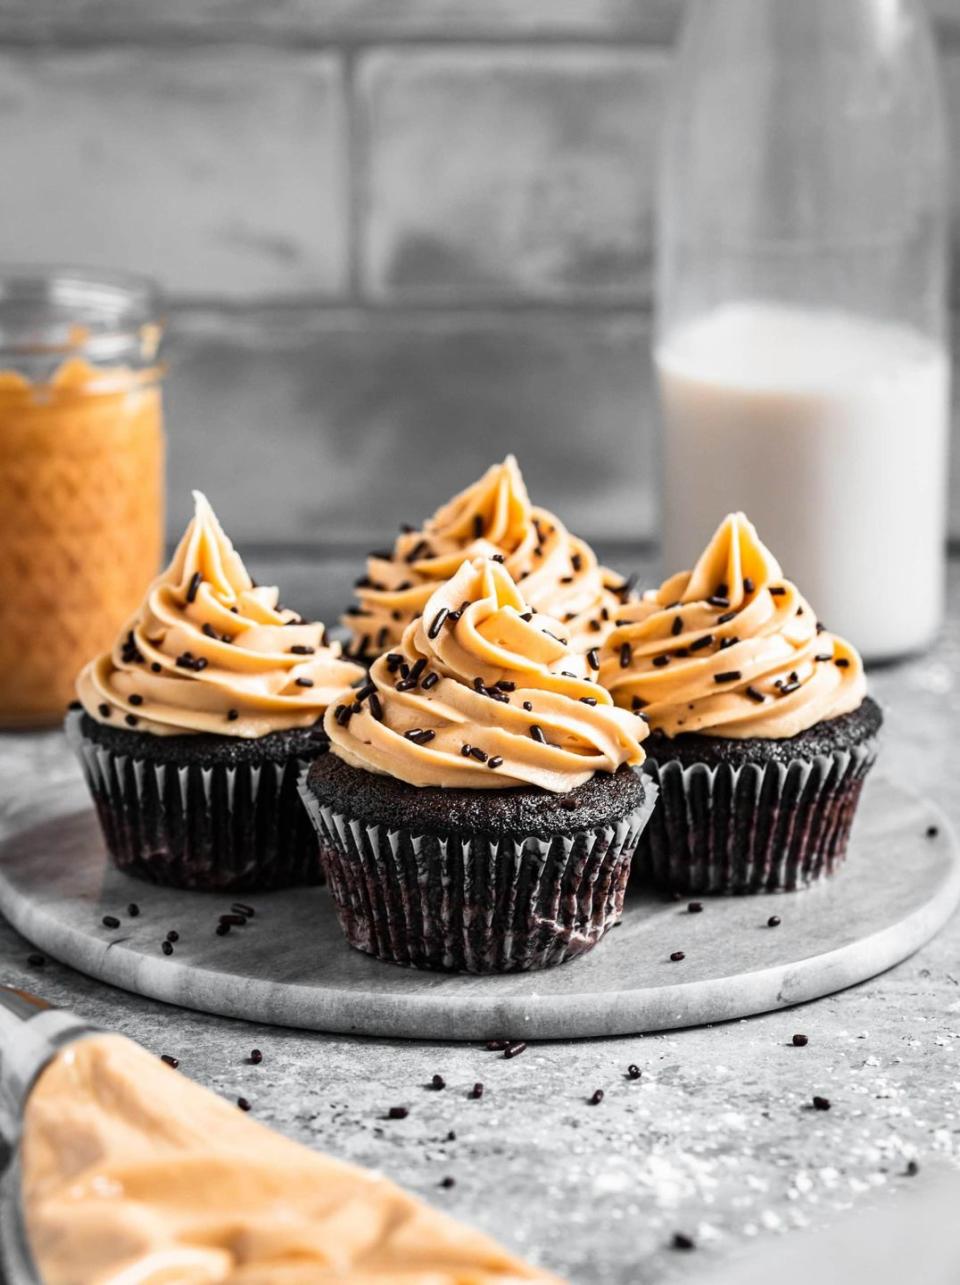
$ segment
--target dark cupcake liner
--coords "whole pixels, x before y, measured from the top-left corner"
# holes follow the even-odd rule
[[[152,883],[193,890],[247,892],[324,882],[316,834],[300,803],[296,782],[309,761],[299,756],[282,762],[200,765],[157,762],[116,751],[85,736],[81,727],[82,713],[72,711],[65,724],[68,740],[78,757],[95,804],[108,852],[117,869]]]
[[[845,857],[851,827],[865,778],[876,758],[877,744],[873,738],[847,750],[784,762],[684,766],[678,761],[656,762],[648,759],[643,768],[660,788],[660,804],[639,842],[633,878],[679,894],[739,894],[797,890],[835,872]]]
[[[317,800],[302,782],[301,795],[320,837],[320,853],[342,930],[351,946],[391,963],[444,971],[494,973],[541,969],[559,964],[590,950],[621,917],[630,868],[639,837],[652,812],[657,789],[649,788],[643,805],[608,825],[554,837],[418,834],[349,816]]]

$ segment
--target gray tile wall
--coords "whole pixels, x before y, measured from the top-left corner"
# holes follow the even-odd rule
[[[381,541],[401,519],[414,520],[498,455],[516,449],[535,495],[587,536],[645,540],[656,532],[656,417],[648,354],[654,165],[661,101],[682,0],[3,0],[0,11],[0,259],[134,267],[155,273],[171,296],[169,411],[172,532],[184,522],[190,485],[206,487],[238,540],[265,543]],[[950,100],[960,137],[960,0],[935,0]]]

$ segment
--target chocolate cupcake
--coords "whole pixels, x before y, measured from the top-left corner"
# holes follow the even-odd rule
[[[277,588],[255,586],[203,495],[195,493],[196,512],[167,570],[150,587],[143,606],[125,628],[114,649],[87,664],[76,681],[80,707],[68,714],[66,727],[93,796],[109,853],[118,868],[152,882],[193,889],[248,891],[322,881],[316,838],[297,801],[297,777],[306,763],[328,748],[321,721],[330,699],[364,674],[360,667],[341,658],[339,644],[325,643],[323,627],[279,606]]]
[[[652,810],[657,788],[632,766],[643,762],[644,721],[614,706],[586,658],[573,652],[560,623],[531,609],[501,561],[475,557],[429,597],[423,617],[409,624],[399,647],[376,660],[362,689],[348,692],[326,712],[331,751],[306,771],[301,793],[320,834],[322,859],[344,933],[351,945],[395,964],[479,973],[543,968],[589,950],[621,916],[624,891],[637,839]]]
[[[651,729],[645,769],[660,786],[661,805],[641,841],[634,869],[638,876],[676,893],[745,893],[797,889],[835,871],[842,862],[863,782],[875,759],[882,712],[867,694],[862,662],[850,644],[826,631],[742,513],[726,517],[692,572],[680,572],[624,609],[602,652],[601,680],[619,705],[644,715]]]
[[[559,620],[573,650],[584,653],[599,644],[611,627],[621,604],[632,595],[632,583],[599,564],[588,544],[569,533],[554,515],[531,505],[515,458],[511,456],[443,506],[418,529],[405,528],[390,550],[370,554],[365,575],[356,583],[357,604],[347,610],[342,622],[352,633],[350,653],[366,662],[399,643],[407,624],[423,611],[436,588],[455,573],[465,558],[500,555],[528,605]]]

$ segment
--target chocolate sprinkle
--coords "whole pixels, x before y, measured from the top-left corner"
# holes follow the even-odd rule
[[[771,586],[769,589],[770,594],[774,596],[782,596],[786,594],[786,588],[782,586]]]
[[[128,696],[129,703],[135,707],[143,706],[143,696],[135,693]]]
[[[315,654],[316,649],[312,646],[304,644],[298,644],[290,647],[290,653],[297,655],[310,655]]]
[[[496,769],[502,766],[504,759],[500,756],[493,756],[488,761],[487,766],[491,769]]]
[[[671,962],[678,962],[682,961],[685,957],[685,953],[682,951],[675,951],[671,953],[670,958]]]
[[[808,1036],[801,1033],[797,1033],[792,1036],[792,1045],[795,1047],[805,1047],[808,1043]]]
[[[627,1068],[627,1077],[632,1080],[637,1080],[641,1078],[641,1069],[635,1064],[629,1064]]]
[[[754,686],[750,685],[744,690],[747,697],[756,703],[764,703],[766,698],[763,693],[757,690]]]
[[[632,658],[632,648],[629,642],[626,641],[621,644],[619,655],[620,668],[629,668]]]
[[[37,952],[32,952],[27,957],[27,964],[33,967],[43,967],[46,962],[45,956]]]
[[[167,1054],[160,1054],[160,1060],[173,1069],[179,1068],[179,1059],[174,1056]]]
[[[587,660],[591,668],[596,671],[600,669],[600,660],[597,648],[590,648],[586,654]]]
[[[594,1091],[589,1100],[589,1104],[594,1105],[599,1105],[604,1099],[604,1091],[598,1088]]]
[[[694,914],[703,912],[703,904],[698,901],[692,901],[688,904],[687,909],[688,913]]]
[[[542,729],[539,725],[532,725],[530,729],[530,737],[540,744],[547,744],[547,739]]]
[[[161,950],[164,955],[169,956],[173,954],[174,950],[173,944],[165,939],[161,944]]]
[[[813,1109],[820,1111],[825,1111],[831,1109],[831,1103],[829,1099],[818,1095],[815,1095],[812,1100]]]
[[[216,925],[215,932],[217,936],[226,936],[230,931],[230,923],[221,922]]]
[[[508,1044],[504,1051],[504,1058],[508,1060],[512,1059],[520,1055],[527,1049],[527,1045],[525,1041],[515,1041]]]
[[[404,733],[405,738],[419,745],[425,744],[434,739],[436,734],[433,729],[411,729]]]
[[[110,915],[105,915],[102,919],[102,925],[110,929],[115,929],[120,927],[120,920],[114,916]]]
[[[477,1100],[483,1097],[484,1090],[484,1086],[482,1082],[476,1082],[473,1087],[468,1096],[472,1099]]]
[[[925,833],[927,838],[934,838],[938,836],[939,832],[939,828],[935,825],[929,825],[927,828]]]
[[[439,1187],[447,1189],[452,1188],[455,1184],[455,1179],[451,1176],[447,1175],[440,1180]]]
[[[744,594],[752,594],[755,589],[755,584],[752,578],[746,577],[742,581]]]
[[[111,713],[110,705],[101,702],[98,706],[98,711],[102,718],[106,718],[110,717]]]
[[[238,710],[234,709],[229,709],[226,716],[228,721],[235,721],[239,718],[239,714]]]
[[[193,574],[190,580],[186,595],[186,603],[191,604],[195,601],[200,586],[202,582],[202,574],[198,571]]]
[[[127,905],[127,915],[130,917],[138,917],[140,913],[140,906],[136,903],[132,902]]]
[[[262,1063],[263,1059],[263,1054],[259,1049],[255,1048],[251,1050],[249,1057],[249,1061],[251,1064],[258,1065]]]
[[[671,628],[671,632],[672,636],[677,636],[683,631],[683,622],[681,617],[678,616],[674,618]]]
[[[311,688],[315,685],[313,679],[306,677],[297,677],[295,680],[295,684],[304,688]]]
[[[712,645],[715,640],[713,634],[707,634],[699,638],[689,644],[689,649],[691,652],[703,649]]]
[[[432,640],[437,638],[449,613],[449,608],[443,607],[437,613],[428,629],[428,637]]]
[[[237,1100],[237,1105],[240,1110],[244,1112],[249,1112],[251,1109],[251,1105],[247,1099],[241,1096]]]
[[[174,930],[169,930],[166,936],[166,940],[174,943],[179,940],[179,935],[178,931]]]
[[[422,690],[429,690],[437,684],[439,680],[439,674],[432,672],[423,677],[421,684]]]
[[[597,704],[597,698],[589,696],[579,698],[580,702],[589,705],[587,706],[595,707]]]
[[[138,725],[139,719],[134,714],[127,713],[125,716],[125,723],[132,728]]]
[[[718,683],[736,682],[742,678],[742,673],[738,670],[726,671],[714,675],[714,681]]]
[[[773,928],[780,926],[782,921],[779,915],[773,915],[768,918],[767,925],[768,927]]]
[[[693,1251],[696,1247],[694,1240],[687,1234],[680,1232],[675,1232],[671,1241],[671,1246],[674,1250],[681,1251]]]
[[[652,665],[656,668],[661,668],[669,664],[670,656],[663,654],[652,657]]]
[[[843,657],[835,659],[835,665],[839,668],[848,668],[850,663],[849,659]]]

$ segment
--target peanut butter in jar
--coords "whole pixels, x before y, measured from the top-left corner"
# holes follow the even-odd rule
[[[148,281],[124,275],[51,270],[8,275],[0,279],[0,728],[39,726],[57,723],[73,695],[74,676],[89,658],[109,647],[158,569],[163,549],[164,489],[164,438],[158,350],[161,333],[156,292]]]

